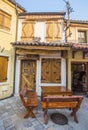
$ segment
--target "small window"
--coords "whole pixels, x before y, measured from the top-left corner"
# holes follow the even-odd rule
[[[11,21],[11,15],[10,15],[5,12],[1,10],[0,11],[0,29],[7,30],[5,31],[10,31]]]
[[[82,43],[86,43],[87,42],[86,39],[86,31],[78,31],[78,42]]]
[[[8,81],[7,80],[7,76],[8,64],[8,57],[0,56],[0,83]]]

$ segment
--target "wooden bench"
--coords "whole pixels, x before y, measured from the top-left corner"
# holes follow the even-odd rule
[[[35,118],[36,117],[33,111],[34,108],[38,106],[38,100],[36,92],[31,91],[27,91],[27,87],[26,87],[22,88],[22,90],[20,92],[20,97],[22,102],[24,106],[27,110],[27,114],[23,117],[25,118],[29,118],[27,117],[32,116],[32,118]],[[26,99],[25,97],[26,94]]]
[[[67,89],[66,87],[62,86],[42,86],[41,89],[41,99],[42,101],[43,97],[45,97],[49,95],[72,95],[72,91]]]
[[[42,105],[42,107],[44,111],[44,121],[46,125],[48,122],[48,114],[47,116],[48,109],[56,109],[61,108],[59,109],[64,108],[68,108],[72,109],[71,116],[74,116],[75,123],[76,121],[78,124],[78,119],[76,113],[80,107],[83,97],[84,96],[55,96],[51,95],[53,96],[48,96],[43,98]]]

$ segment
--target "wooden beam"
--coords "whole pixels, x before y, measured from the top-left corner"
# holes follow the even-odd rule
[[[17,45],[16,47],[16,45],[13,47],[18,48],[30,50],[30,49],[39,50],[37,49],[42,50],[70,50],[70,47],[60,47],[56,46],[58,47],[54,46],[29,46],[21,45],[23,46]]]
[[[57,51],[53,50],[55,51],[50,51],[38,50],[26,50],[20,49],[16,51],[16,54],[23,55],[32,54],[36,55],[37,54],[47,55],[50,54],[59,54],[60,51]]]
[[[23,59],[27,60],[31,59],[29,60],[39,60],[39,55],[22,55],[18,56],[18,59],[21,60]]]

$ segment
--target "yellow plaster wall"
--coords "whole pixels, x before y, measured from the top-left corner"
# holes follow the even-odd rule
[[[74,24],[75,25],[71,24],[70,27],[71,28],[68,28],[66,32],[67,34],[66,33],[67,37],[67,41],[70,42],[78,42],[78,30],[85,31],[86,31],[87,37],[86,35],[87,41],[88,43],[88,28],[86,24],[86,26],[82,24],[76,24],[78,25]],[[70,37],[69,34],[69,33],[71,33]],[[69,31],[69,29],[70,29],[70,30]]]
[[[14,50],[12,49],[8,51],[6,50],[5,50],[1,53],[0,54],[2,56],[8,56],[9,58],[9,65],[8,76],[7,79],[8,77],[8,82],[4,83],[0,83],[0,99],[1,99],[11,96],[13,93],[14,85],[13,87],[14,83]]]
[[[1,9],[6,12],[12,16],[11,24],[11,28],[10,32],[6,31],[2,29],[0,29],[0,46],[2,46],[6,48],[6,50],[10,50],[12,47],[10,44],[10,42],[15,41],[15,37],[16,27],[16,14],[15,7],[9,5],[3,0],[1,0],[0,3],[0,9]]]
[[[78,51],[74,54],[74,58],[72,58],[72,51],[68,51],[68,64],[67,62],[68,66],[68,73],[67,71],[68,75],[68,87],[71,91],[71,63],[74,62],[88,62],[88,59],[83,59],[83,53],[82,55],[83,52],[82,51]]]
[[[67,39],[69,42],[76,41],[77,40],[76,31],[76,27],[72,28],[74,27],[70,27],[70,31],[68,28],[67,32],[67,36],[68,36],[67,38]],[[70,32],[71,34],[71,35],[70,37],[69,35]]]
[[[1,9],[6,12],[12,16],[11,24],[11,28],[10,32],[6,31],[2,29],[0,29],[0,45],[2,49],[4,46],[5,50],[2,52],[0,52],[0,55],[3,56],[8,56],[10,57],[9,68],[9,81],[6,83],[0,83],[0,99],[1,99],[11,96],[13,93],[14,85],[13,87],[14,81],[14,50],[10,44],[10,43],[15,41],[16,39],[16,28],[17,18],[16,14],[15,5],[14,5],[7,0],[0,0],[0,9]],[[23,10],[18,10],[21,11]]]

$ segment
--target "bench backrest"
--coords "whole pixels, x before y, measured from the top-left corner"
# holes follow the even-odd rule
[[[23,87],[20,92],[20,97],[23,104],[25,107],[26,101],[25,100],[25,96],[27,93],[27,87]]]

